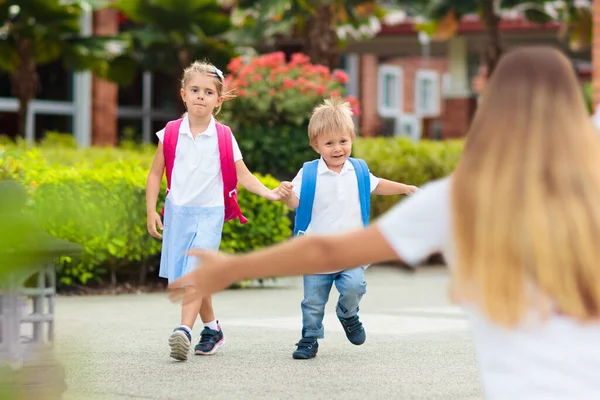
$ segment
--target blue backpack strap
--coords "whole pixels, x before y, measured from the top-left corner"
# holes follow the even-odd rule
[[[311,219],[316,186],[317,173],[318,169],[318,160],[314,160],[309,162],[305,162],[303,166],[302,178],[299,205],[296,211],[294,227],[294,235],[300,235],[304,234],[310,223]]]
[[[349,160],[354,167],[358,183],[359,195],[363,224],[367,226],[370,219],[370,199],[371,193],[370,176],[370,172],[365,161],[361,159],[349,158]]]

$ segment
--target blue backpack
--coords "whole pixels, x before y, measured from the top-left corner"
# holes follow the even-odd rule
[[[309,162],[304,163],[303,167],[301,191],[300,194],[300,202],[296,212],[294,228],[294,235],[300,235],[304,234],[310,223],[312,215],[312,211],[315,193],[318,167],[318,160],[314,160]],[[359,194],[363,224],[367,226],[370,219],[370,173],[367,165],[365,161],[361,159],[349,158],[349,160],[354,167],[358,183]]]

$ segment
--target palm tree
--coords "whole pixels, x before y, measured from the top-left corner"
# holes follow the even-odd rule
[[[137,0],[116,0],[111,6],[118,9],[132,25],[122,33],[132,44],[132,51],[127,55],[134,60],[140,71],[161,72],[172,78],[174,84],[180,77],[183,69],[196,60],[206,60],[223,68],[236,53],[223,36],[231,27],[229,15],[216,0]],[[174,88],[173,95],[178,92]],[[175,104],[182,104],[179,100]]]
[[[278,0],[249,0],[225,1],[221,2],[232,5],[232,18],[235,29],[229,34],[233,41],[240,45],[255,47],[267,40],[275,40],[281,37],[291,37],[300,39],[304,52],[309,56],[312,63],[324,65],[332,69],[339,66],[339,53],[341,41],[338,35],[338,28],[345,27],[360,28],[384,17],[386,11],[377,0],[308,0],[300,1]]]
[[[89,1],[77,0],[2,0],[0,4],[0,68],[11,74],[12,93],[19,100],[18,123],[18,134],[24,136],[29,101],[35,97],[38,86],[37,67],[61,59],[66,70],[90,70],[102,77],[117,81],[126,82],[132,77],[133,63],[123,57],[129,44],[121,38],[113,37],[86,36],[81,34],[80,21],[85,10],[92,12],[95,4]]]

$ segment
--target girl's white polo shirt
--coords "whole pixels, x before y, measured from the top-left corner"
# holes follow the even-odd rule
[[[464,307],[470,320],[486,400],[506,400],[594,399],[600,397],[600,324],[590,324],[582,325],[570,318],[556,315],[550,318],[545,325],[525,324],[514,330],[508,330],[492,323],[475,307]],[[376,223],[384,236],[402,260],[415,265],[435,252],[442,252],[451,268],[456,259],[452,243],[450,195],[451,190],[450,177],[427,185],[382,216]]]
[[[212,117],[206,130],[194,137],[191,131],[188,117],[186,113],[180,127],[175,160],[171,180],[171,186],[168,196],[169,200],[176,205],[193,206],[197,207],[204,206],[224,206],[223,186],[215,118]],[[242,160],[242,155],[235,137],[232,135],[234,161]],[[165,130],[164,128],[155,134],[162,144],[164,138]]]

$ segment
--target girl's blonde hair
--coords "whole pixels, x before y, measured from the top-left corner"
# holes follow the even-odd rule
[[[333,97],[325,100],[322,104],[315,107],[309,122],[308,133],[310,143],[314,144],[317,138],[322,135],[337,132],[350,134],[353,141],[355,138],[355,129],[354,122],[352,118],[353,114],[350,103],[338,97]]]
[[[225,101],[236,97],[232,93],[232,91],[226,92],[225,81],[225,76],[222,71],[212,64],[208,63],[209,62],[194,61],[191,65],[184,69],[183,75],[181,81],[181,88],[184,90],[192,75],[197,74],[203,74],[210,77],[214,80],[217,90],[217,95]],[[216,115],[220,112],[222,103],[216,108],[215,115]]]
[[[492,321],[508,327],[518,325],[532,310],[543,317],[553,313],[562,313],[585,322],[600,316],[600,172],[600,139],[587,114],[582,91],[569,60],[557,50],[547,47],[530,47],[513,51],[503,57],[486,87],[468,134],[463,154],[453,176],[452,197],[453,230],[458,263],[452,272],[452,291],[455,298],[478,305]]]

